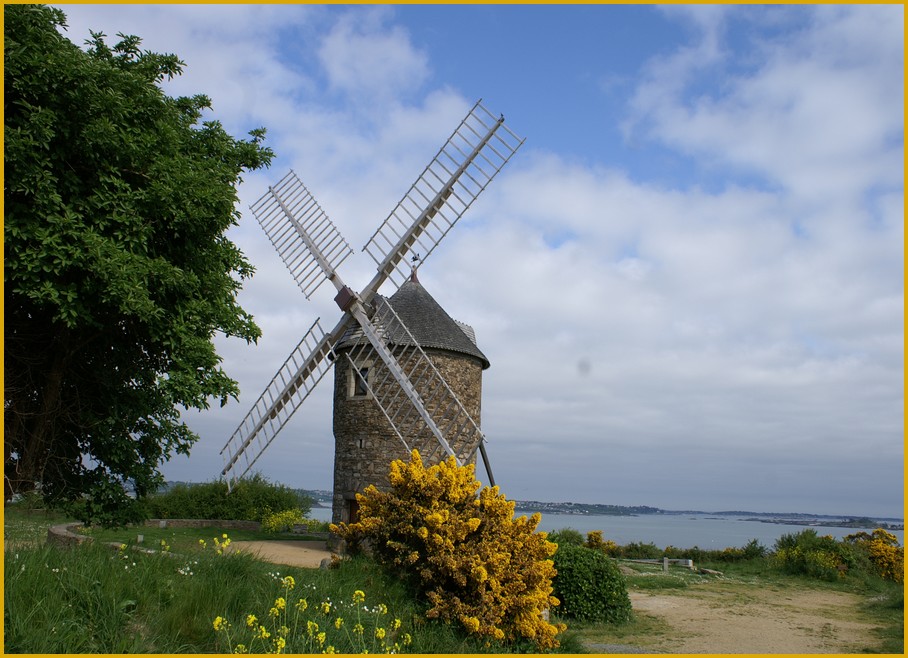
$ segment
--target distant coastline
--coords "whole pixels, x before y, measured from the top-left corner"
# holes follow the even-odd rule
[[[904,530],[904,522],[902,518],[888,517],[857,517],[846,515],[828,515],[801,513],[755,512],[738,510],[728,511],[668,510],[647,506],[626,506],[567,502],[515,501],[515,510],[523,513],[536,512],[565,515],[604,516],[679,515],[688,515],[709,516],[717,518],[733,517],[737,518],[744,517],[749,521],[789,525],[828,527],[850,527],[858,529],[870,529],[881,528],[889,530]]]
[[[717,519],[746,517],[742,520],[764,523],[787,525],[868,529],[904,530],[904,519],[895,517],[858,517],[851,515],[837,515],[784,512],[756,512],[739,510],[719,511],[687,510],[669,510],[648,506],[630,506],[566,502],[553,502],[530,500],[515,500],[515,511],[523,514],[537,512],[548,514],[594,516],[692,515],[713,517]],[[326,490],[317,490],[295,489],[300,493],[312,499],[312,508],[331,508],[333,492]],[[170,487],[178,482],[168,482],[164,487]]]

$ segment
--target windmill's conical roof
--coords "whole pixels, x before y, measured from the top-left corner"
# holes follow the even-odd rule
[[[479,360],[484,370],[490,366],[488,359],[476,345],[473,328],[451,318],[415,277],[411,277],[387,300],[403,323],[421,347],[455,352],[471,356]],[[342,349],[362,339],[362,330],[357,327],[346,332],[335,349]],[[410,342],[408,337],[401,342]],[[391,338],[392,343],[399,342]]]

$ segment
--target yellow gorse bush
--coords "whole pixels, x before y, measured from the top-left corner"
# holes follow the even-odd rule
[[[546,540],[546,533],[535,531],[541,516],[514,518],[514,502],[508,501],[497,488],[482,487],[474,477],[474,465],[458,466],[453,458],[427,468],[415,449],[408,463],[397,459],[390,465],[390,490],[385,493],[370,485],[358,498],[360,518],[356,523],[332,525],[330,529],[344,539],[353,551],[367,543],[379,561],[410,576],[431,604],[426,616],[461,625],[469,634],[499,640],[530,640],[538,651],[559,647],[556,635],[566,629],[564,625],[548,623],[543,614],[559,601],[551,595],[555,571],[551,558],[558,546]]]
[[[863,548],[878,574],[883,578],[898,583],[902,583],[904,579],[904,550],[899,544],[897,537],[879,527],[870,534],[863,532],[848,535],[846,539]]]
[[[272,512],[266,508],[263,512],[261,523],[261,529],[266,532],[273,533],[285,532],[290,530],[297,524],[301,524],[305,522],[305,517],[300,509],[289,509],[276,512]]]

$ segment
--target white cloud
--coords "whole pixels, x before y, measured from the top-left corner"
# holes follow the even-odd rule
[[[693,37],[672,53],[653,58],[628,99],[630,135],[644,147],[653,143],[689,158],[693,173],[722,183],[683,187],[533,149],[531,139],[420,270],[421,281],[452,316],[475,326],[480,346],[493,364],[484,377],[483,420],[497,477],[521,496],[669,506],[681,491],[698,488],[698,500],[759,500],[768,484],[804,511],[823,511],[819,491],[837,476],[858,496],[861,484],[848,478],[853,465],[900,479],[903,376],[903,254],[901,8],[826,7],[762,12],[755,8],[699,7],[664,10],[693,28]],[[266,127],[280,158],[272,171],[250,174],[240,191],[245,207],[292,166],[356,251],[340,273],[356,289],[371,278],[373,265],[358,251],[472,105],[451,83],[431,79],[433,51],[420,52],[389,9],[219,8],[216,22],[207,9],[70,8],[82,23],[96,16],[136,17],[123,31],[147,35],[146,47],[183,54],[190,66],[184,83],[194,94],[210,83],[217,116]],[[217,475],[217,449],[317,315],[331,328],[339,314],[326,288],[307,303],[248,212],[232,235],[259,270],[240,298],[266,331],[254,349],[223,340],[225,366],[243,385],[243,402],[193,419],[203,438],[190,461],[198,480]],[[272,477],[303,486],[331,486],[330,376],[260,462]],[[287,55],[304,38],[316,55]],[[533,108],[499,108],[515,118]],[[749,41],[731,38],[732,23]],[[901,491],[900,480],[884,490]]]
[[[357,100],[369,102],[380,101],[411,93],[423,83],[428,74],[427,56],[413,48],[406,30],[398,26],[385,26],[383,18],[389,12],[380,10],[359,11],[346,14],[335,24],[318,48],[319,59],[328,76],[329,87],[333,90],[342,92]]]
[[[714,56],[717,29],[713,21],[703,30],[699,45],[653,61],[632,102],[637,114],[629,123],[676,148],[705,158],[716,167],[731,165],[743,171],[754,171],[793,194],[812,203],[853,198],[871,185],[898,186],[902,179],[900,139],[903,113],[903,54],[897,26],[902,22],[900,6],[868,8],[818,8],[805,28],[760,39],[761,64],[742,73],[722,69],[724,61]],[[699,92],[691,92],[703,74],[713,75],[722,70],[723,83]]]

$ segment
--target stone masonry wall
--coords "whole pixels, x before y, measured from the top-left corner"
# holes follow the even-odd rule
[[[334,476],[333,523],[349,522],[355,508],[355,493],[362,492],[370,483],[383,490],[388,487],[387,477],[390,463],[395,459],[409,460],[409,452],[392,428],[376,402],[370,398],[349,397],[348,360],[341,354],[335,366],[334,413],[335,457]],[[480,422],[482,367],[478,360],[471,357],[450,352],[426,350],[429,357],[477,424]],[[426,428],[417,437],[409,436],[408,443],[413,447],[425,446],[430,449],[439,444]],[[376,357],[373,361],[375,382],[382,377],[385,370]],[[438,462],[448,455],[442,450],[438,450],[436,459],[424,461]],[[459,446],[454,446],[455,452],[460,453]],[[419,450],[424,455],[427,450]]]

